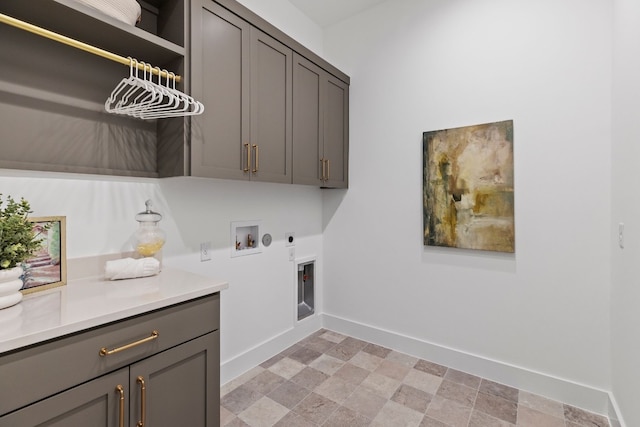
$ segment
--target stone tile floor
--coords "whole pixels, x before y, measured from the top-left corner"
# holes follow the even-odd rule
[[[221,426],[272,426],[295,427],[336,426],[357,426],[482,427],[610,427],[606,418],[568,405],[363,341],[326,330],[320,330],[221,388]]]

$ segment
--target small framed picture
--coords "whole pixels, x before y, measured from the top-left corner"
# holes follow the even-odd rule
[[[28,219],[32,224],[36,236],[35,238],[41,242],[40,248],[36,254],[25,262],[25,270],[23,278],[24,284],[22,290],[24,294],[60,286],[66,284],[67,275],[66,266],[66,217],[62,216],[53,216],[51,217],[33,217]]]

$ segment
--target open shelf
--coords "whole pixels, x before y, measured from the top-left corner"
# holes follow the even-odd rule
[[[125,57],[131,56],[154,65],[161,65],[185,56],[184,37],[173,36],[179,31],[166,31],[174,40],[166,39],[159,35],[144,30],[127,24],[111,17],[97,10],[71,0],[37,0],[35,1],[12,1],[0,2],[0,12],[21,20],[104,49]],[[184,20],[184,13],[172,19],[179,20]]]
[[[3,129],[3,139],[0,143],[0,167],[7,168],[128,176],[159,177],[158,147],[164,152],[184,147],[184,122],[182,118],[144,120],[110,114],[104,110],[104,102],[119,82],[129,74],[128,67],[121,64],[11,26],[0,23],[0,125]],[[185,71],[185,0],[150,0],[145,3],[145,29],[129,25],[73,0],[0,1],[1,13],[125,57],[130,56],[182,75]]]

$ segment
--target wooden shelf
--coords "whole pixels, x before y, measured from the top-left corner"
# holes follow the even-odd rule
[[[36,0],[34,1],[9,1],[0,3],[0,12],[13,17],[112,52],[119,55],[128,56],[160,66],[185,56],[186,51],[184,47],[139,28],[129,25],[73,0]]]
[[[5,130],[0,146],[0,168],[126,176],[159,177],[158,146],[166,150],[175,146],[184,147],[184,124],[181,118],[148,121],[105,113],[104,102],[119,82],[130,74],[127,66],[8,25],[0,24],[0,126]],[[73,0],[41,0],[15,1],[0,1],[1,13],[125,57],[130,56],[185,76],[185,0],[152,0],[146,2],[145,29],[129,25]]]

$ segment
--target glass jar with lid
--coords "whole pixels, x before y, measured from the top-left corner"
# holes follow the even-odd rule
[[[137,214],[135,218],[139,223],[139,227],[135,234],[136,250],[142,257],[152,257],[161,250],[165,242],[165,232],[159,227],[158,223],[162,219],[162,215],[156,212],[152,211],[152,204],[150,199],[145,202],[146,210]]]

